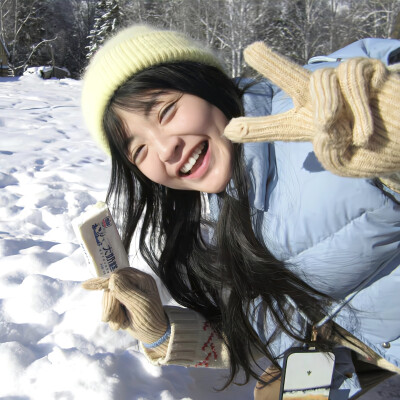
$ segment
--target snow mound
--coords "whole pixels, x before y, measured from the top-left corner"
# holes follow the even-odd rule
[[[0,78],[0,339],[1,399],[129,400],[218,399],[251,399],[254,383],[241,387],[234,386],[223,392],[217,392],[212,389],[221,386],[227,371],[174,367],[155,367],[149,364],[138,350],[137,342],[126,333],[113,331],[100,321],[101,293],[86,292],[81,287],[81,282],[91,277],[71,226],[71,221],[95,201],[104,200],[110,173],[110,160],[97,148],[84,127],[80,109],[81,82],[70,79],[41,80],[35,73],[18,78]],[[132,265],[147,270],[141,259],[132,256]],[[165,289],[161,294],[164,302],[170,302]]]

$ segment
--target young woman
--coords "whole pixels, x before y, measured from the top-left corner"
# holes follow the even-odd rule
[[[342,97],[340,68],[337,77],[312,74],[309,92],[309,74],[260,47],[250,52],[267,73],[282,69],[276,78],[291,95],[296,96],[294,112],[280,114],[293,106],[290,98],[269,80],[250,85],[228,79],[214,54],[181,34],[145,26],[135,26],[124,30],[108,41],[92,60],[85,74],[82,100],[83,110],[90,132],[112,159],[112,174],[108,196],[123,223],[122,236],[127,250],[137,229],[141,253],[181,307],[162,307],[154,281],[150,276],[133,268],[123,269],[107,278],[94,279],[84,285],[90,289],[105,289],[104,319],[115,329],[124,328],[142,342],[145,354],[153,363],[230,368],[229,384],[242,368],[246,378],[262,374],[257,360],[264,355],[279,368],[285,351],[296,345],[310,345],[313,324],[319,329],[317,346],[334,351],[337,360],[332,391],[335,395],[356,396],[361,393],[355,367],[375,365],[399,373],[400,301],[398,294],[400,251],[400,211],[395,192],[396,178],[388,174],[396,171],[396,139],[392,134],[398,127],[393,102],[378,101],[377,93],[400,93],[392,87],[397,78],[383,69],[384,79],[378,80],[374,67],[352,69],[368,73],[344,73],[353,88],[364,84],[365,91],[350,91],[358,110],[368,108],[367,121],[376,123],[370,138],[358,139],[356,151],[340,150],[344,141],[338,133],[351,131],[361,125],[351,115]],[[354,56],[375,57],[387,63],[398,55],[400,42],[393,40],[365,40],[333,54],[329,62],[309,67],[338,67],[338,60]],[[304,143],[265,142],[272,132],[293,135],[287,138]],[[280,115],[252,122],[238,116]],[[264,380],[276,379],[276,372],[262,376]],[[244,144],[232,143],[226,135],[238,141],[257,141]],[[367,177],[367,179],[336,176],[341,175]],[[381,114],[388,115],[388,120],[379,119]],[[265,387],[271,393],[272,384]]]

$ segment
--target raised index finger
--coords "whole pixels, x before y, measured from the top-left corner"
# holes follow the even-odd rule
[[[297,64],[275,52],[263,42],[256,42],[248,46],[244,51],[244,58],[249,65],[278,86],[291,96],[295,106],[304,106],[309,99],[309,86],[310,72]]]

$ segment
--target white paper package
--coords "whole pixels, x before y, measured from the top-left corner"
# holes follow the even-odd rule
[[[121,239],[107,205],[103,202],[98,202],[78,217],[72,221],[73,228],[80,244],[83,250],[89,267],[92,273],[97,276],[106,276],[113,272],[117,269],[129,266],[128,256],[125,250]]]

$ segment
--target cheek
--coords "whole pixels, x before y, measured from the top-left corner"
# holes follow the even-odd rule
[[[203,105],[197,108],[188,110],[181,113],[181,118],[177,121],[179,125],[178,129],[182,129],[185,131],[189,131],[195,133],[207,133],[209,130],[215,117],[212,112],[212,108],[207,105]]]
[[[233,166],[232,168],[233,147],[231,142],[225,142],[223,145],[222,153],[222,157],[221,158],[223,159],[222,166],[222,170],[221,172],[224,177],[228,180],[231,178]]]
[[[162,164],[161,165],[160,161],[151,157],[147,157],[144,161],[138,165],[138,168],[147,178],[156,183],[165,184],[166,174]]]

